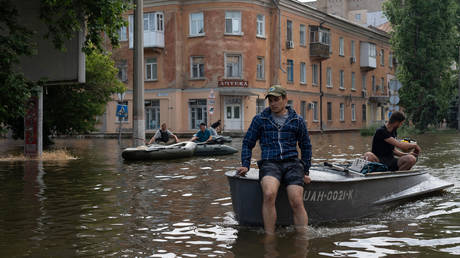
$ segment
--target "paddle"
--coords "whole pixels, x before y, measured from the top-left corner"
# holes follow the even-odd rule
[[[356,172],[350,170],[346,168],[332,164],[328,162],[324,162],[324,166],[327,166],[332,168],[332,169],[347,173],[348,174],[353,174],[361,176],[365,176],[363,174]]]

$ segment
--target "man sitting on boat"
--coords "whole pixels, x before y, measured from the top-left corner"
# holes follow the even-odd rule
[[[371,162],[379,162],[384,164],[388,167],[390,171],[405,170],[409,170],[414,166],[421,151],[421,148],[415,143],[403,142],[396,140],[397,134],[397,129],[403,124],[405,117],[402,112],[396,111],[391,116],[388,122],[376,131],[372,143],[372,152],[368,152],[364,154],[365,159]],[[412,151],[409,153],[404,153],[394,148],[397,147],[403,151],[407,152]],[[396,155],[399,158],[395,158]]]
[[[211,136],[213,136],[213,138],[220,136],[218,135],[217,130],[220,126],[221,124],[221,120],[218,120],[218,121],[212,124],[211,125],[209,129],[211,133]]]
[[[154,142],[157,144],[165,145],[169,145],[180,142],[179,141],[179,138],[178,140],[177,136],[167,129],[167,127],[166,123],[162,123],[160,128],[154,135],[150,140],[148,143],[148,145],[152,144]]]
[[[252,150],[255,146],[258,139],[261,150],[261,159],[258,163],[259,169],[259,178],[263,194],[263,201],[262,212],[265,231],[267,235],[273,235],[275,231],[275,225],[277,216],[275,206],[275,202],[278,190],[281,183],[287,185],[287,190],[289,202],[293,211],[294,223],[298,231],[305,232],[308,222],[308,218],[303,201],[303,185],[310,182],[309,171],[311,164],[311,145],[306,125],[304,119],[298,115],[290,106],[287,106],[287,91],[278,84],[269,88],[265,98],[268,98],[269,103],[269,107],[259,114],[254,117],[248,130],[244,138],[242,146],[242,166],[237,169],[238,173],[243,176],[248,172],[252,154]],[[301,152],[301,160],[298,159],[297,144],[299,145]]]
[[[201,142],[202,143],[211,141],[212,139],[211,131],[206,127],[206,123],[202,122],[201,124],[200,122],[200,130],[192,137],[190,141],[199,142]]]

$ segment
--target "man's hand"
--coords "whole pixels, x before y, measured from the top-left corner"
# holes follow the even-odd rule
[[[304,182],[305,184],[309,184],[311,181],[311,180],[310,176],[306,175],[304,175]]]
[[[416,144],[415,144],[413,152],[415,154],[418,156],[420,154],[421,150],[421,148]]]
[[[242,176],[244,177],[248,171],[248,168],[246,167],[238,167],[237,170],[238,175]]]

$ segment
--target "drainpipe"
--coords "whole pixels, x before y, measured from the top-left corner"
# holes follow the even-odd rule
[[[323,96],[324,94],[322,88],[322,61],[320,61],[319,66],[319,77],[320,95],[320,131],[323,132],[323,112],[322,114],[323,106]]]

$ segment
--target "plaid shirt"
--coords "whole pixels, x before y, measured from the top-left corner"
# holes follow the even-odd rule
[[[261,160],[282,160],[298,158],[298,154],[296,146],[297,142],[301,151],[301,159],[305,165],[305,172],[308,172],[311,165],[311,144],[305,122],[292,108],[288,106],[288,118],[281,128],[276,124],[272,117],[270,108],[266,108],[263,112],[254,117],[248,130],[243,140],[241,157],[242,161],[242,166],[249,168],[252,154],[252,151],[258,139],[262,151]]]

